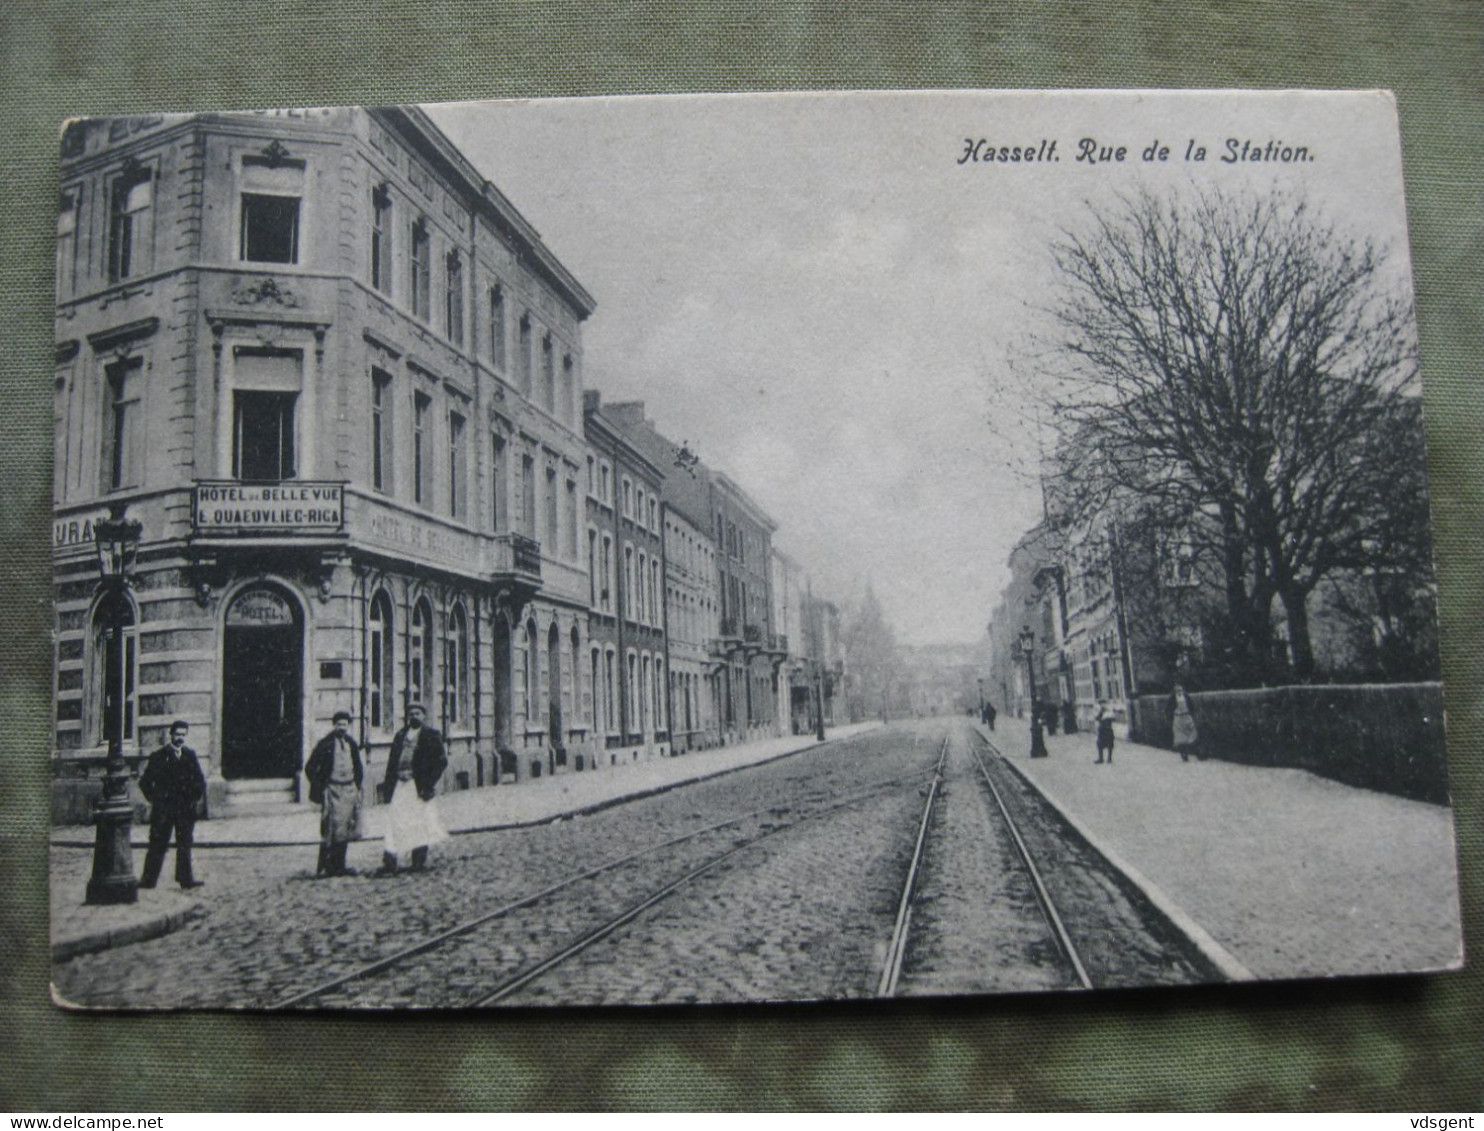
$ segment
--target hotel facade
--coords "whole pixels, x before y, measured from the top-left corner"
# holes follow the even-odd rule
[[[64,134],[58,240],[54,566],[56,587],[54,819],[84,819],[114,717],[91,525],[119,506],[144,526],[125,629],[123,739],[129,758],[149,752],[176,717],[188,721],[209,780],[212,816],[299,799],[301,757],[342,707],[355,715],[376,776],[409,703],[422,703],[450,746],[446,787],[473,786],[573,768],[599,765],[589,642],[588,501],[581,330],[595,303],[521,215],[416,108],[176,116],[74,122]]]

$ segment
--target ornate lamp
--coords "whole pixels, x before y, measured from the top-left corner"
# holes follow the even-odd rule
[[[1031,713],[1030,728],[1031,741],[1030,758],[1037,758],[1049,756],[1041,729],[1041,718],[1034,675],[1033,660],[1035,649],[1035,633],[1026,625],[1018,636],[1018,643],[1025,659],[1030,698],[1030,709]]]
[[[108,618],[112,684],[107,697],[113,717],[108,721],[109,743],[102,794],[95,813],[96,834],[92,873],[86,889],[86,904],[137,903],[137,882],[133,870],[131,844],[132,808],[128,793],[128,777],[123,754],[124,733],[127,719],[127,685],[125,632],[130,621],[127,594],[142,532],[142,523],[125,517],[125,503],[112,503],[109,518],[95,522],[94,529],[100,574],[101,604]]]

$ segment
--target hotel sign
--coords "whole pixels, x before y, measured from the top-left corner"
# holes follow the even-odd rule
[[[274,484],[251,484],[235,482],[203,482],[196,485],[193,503],[194,527],[201,533],[256,533],[263,532],[316,533],[340,531],[344,520],[344,484],[329,482],[301,482]]]

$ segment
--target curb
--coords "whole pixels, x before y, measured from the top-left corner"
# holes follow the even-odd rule
[[[542,816],[473,825],[449,830],[450,837],[505,830],[531,828],[565,819],[588,815],[627,802],[657,795],[671,790],[769,763],[842,741],[850,736],[827,737],[823,743],[812,737],[807,744],[753,761],[725,767],[677,780],[621,793]],[[317,834],[300,839],[224,840],[195,839],[193,849],[254,849],[317,846],[321,840]],[[93,840],[69,839],[48,839],[50,849],[90,849],[95,846]],[[139,841],[132,846],[141,850],[148,846],[146,841]],[[374,836],[361,836],[360,841],[374,841],[382,838]],[[305,819],[314,815],[306,810]]]
[[[1018,777],[1043,797],[1078,834],[1113,867],[1123,874],[1176,928],[1186,935],[1201,953],[1230,982],[1251,982],[1259,979],[1181,907],[1140,871],[1102,843],[1085,824],[1070,813],[1067,808],[1040,784],[1034,781],[1000,751],[999,746],[989,738],[981,726],[974,724],[974,730]]]
[[[180,928],[191,915],[202,906],[198,903],[192,903],[182,908],[157,915],[149,919],[113,929],[94,931],[83,935],[53,943],[51,947],[51,956],[53,964],[67,961],[79,955],[150,940],[172,932]]]

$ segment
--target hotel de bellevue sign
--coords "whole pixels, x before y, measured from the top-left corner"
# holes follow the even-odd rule
[[[335,482],[249,483],[234,481],[201,481],[195,486],[193,504],[194,527],[201,533],[247,533],[280,532],[308,533],[340,531],[344,520],[344,484]]]

